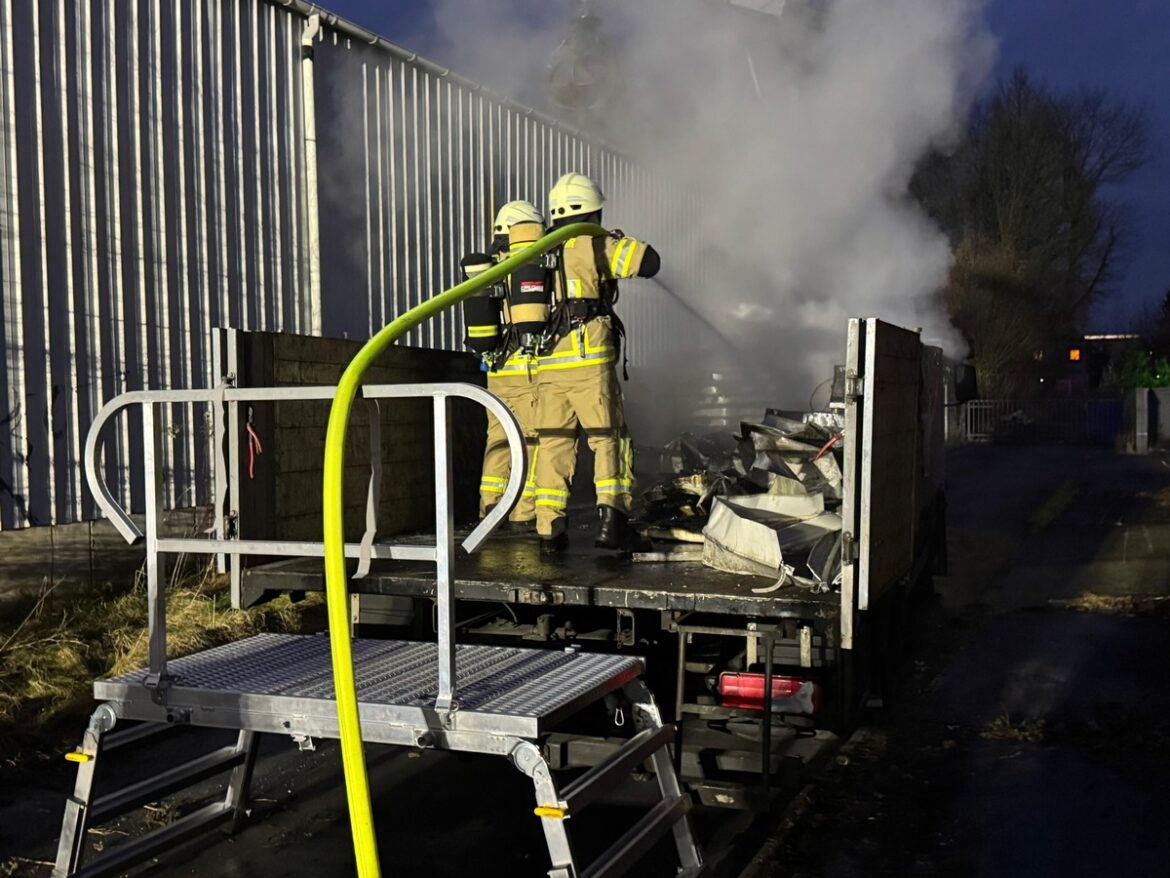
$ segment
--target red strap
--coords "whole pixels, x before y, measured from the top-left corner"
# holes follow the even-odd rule
[[[814,458],[814,462],[824,456],[828,452],[831,447],[843,438],[843,433],[837,433],[823,446]]]
[[[249,449],[249,478],[254,480],[254,473],[255,457],[263,452],[261,443],[251,423],[246,423],[246,427],[249,437],[248,447]]]

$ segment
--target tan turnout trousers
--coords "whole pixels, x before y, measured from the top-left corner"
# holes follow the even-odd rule
[[[520,357],[514,355],[500,373],[488,372],[487,389],[501,399],[515,415],[525,440],[528,465],[528,477],[521,497],[508,518],[515,522],[531,522],[535,517],[535,491],[534,470],[538,457],[536,422],[537,385],[536,366],[523,363],[523,370],[509,371]],[[480,487],[480,517],[501,500],[510,472],[511,457],[507,439],[502,426],[494,416],[488,414],[487,436]]]
[[[622,395],[614,367],[617,345],[609,318],[599,317],[561,338],[553,352],[540,358],[537,385],[537,431],[540,449],[535,469],[537,531],[542,537],[554,536],[565,528],[566,511],[575,468],[579,430],[583,431],[594,456],[594,480],[597,504],[611,506],[629,514],[632,504],[632,455],[622,407]]]

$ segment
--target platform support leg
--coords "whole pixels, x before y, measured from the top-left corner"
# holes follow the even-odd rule
[[[159,550],[159,527],[164,515],[163,470],[163,444],[156,417],[157,413],[152,403],[142,406],[143,432],[146,444],[143,456],[145,502],[145,562],[147,585],[149,653],[149,673],[146,685],[153,689],[152,698],[159,704],[164,704],[168,685],[166,633],[166,562]]]
[[[660,711],[643,679],[639,678],[625,685],[623,691],[632,703],[632,712],[636,730],[657,729],[663,725]],[[651,757],[662,800],[674,800],[684,795],[675,770],[675,763],[668,748],[664,746],[653,753]],[[683,816],[671,828],[679,858],[680,865],[685,874],[689,870],[698,870],[703,862],[687,817]]]
[[[686,657],[688,632],[679,625],[678,634],[676,673],[676,691],[674,716],[676,726],[674,760],[674,769],[676,776],[682,776],[683,738],[685,724],[683,710],[685,699]]]
[[[224,803],[225,809],[232,812],[229,832],[234,835],[240,828],[245,817],[250,785],[258,751],[258,732],[243,730],[239,733],[235,752],[244,754],[244,761],[233,769],[227,788]]]
[[[102,704],[94,711],[84,734],[81,747],[77,751],[78,768],[73,795],[67,798],[55,866],[52,874],[53,878],[64,878],[75,873],[80,865],[88,830],[88,815],[97,764],[102,742],[102,736],[113,728],[116,721],[116,714],[108,705]]]
[[[525,741],[517,744],[510,754],[510,759],[515,767],[533,781],[537,806],[556,805],[559,796],[552,778],[551,771],[540,749],[533,743]],[[551,867],[548,873],[549,878],[577,878],[577,872],[565,820],[557,817],[541,816],[541,821],[550,857]]]
[[[438,690],[435,702],[436,711],[443,712],[457,708],[456,689],[455,597],[452,583],[455,553],[453,511],[453,483],[452,433],[449,429],[450,401],[447,396],[435,396],[433,406],[433,429],[435,445],[435,480],[434,485],[436,540],[436,597],[438,660]]]

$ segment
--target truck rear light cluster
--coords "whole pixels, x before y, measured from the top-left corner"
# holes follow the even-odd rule
[[[781,713],[813,715],[818,711],[821,703],[821,688],[812,681],[786,676],[772,676],[772,711]],[[764,709],[765,677],[764,673],[724,672],[720,674],[718,687],[721,704],[725,707],[732,708],[760,710]]]

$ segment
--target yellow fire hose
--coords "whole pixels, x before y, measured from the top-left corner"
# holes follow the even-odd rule
[[[349,624],[348,586],[345,553],[343,479],[345,441],[350,411],[366,369],[397,339],[415,326],[491,284],[502,281],[515,269],[534,260],[572,237],[608,235],[607,230],[595,224],[580,223],[566,226],[549,233],[524,250],[488,270],[415,307],[385,326],[360,349],[342,375],[329,414],[324,454],[323,498],[325,589],[343,768],[358,875],[362,878],[379,878],[380,870],[357,702]]]

